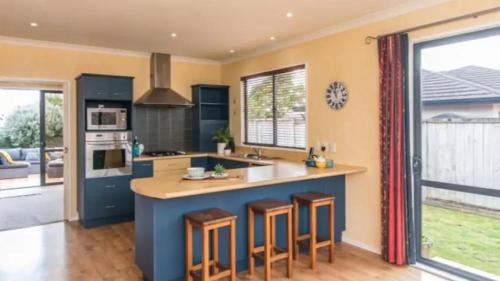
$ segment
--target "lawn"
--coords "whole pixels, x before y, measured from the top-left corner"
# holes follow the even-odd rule
[[[431,257],[439,257],[488,272],[500,276],[500,219],[499,219],[442,208],[424,205],[423,210],[423,234],[434,242],[431,252]]]

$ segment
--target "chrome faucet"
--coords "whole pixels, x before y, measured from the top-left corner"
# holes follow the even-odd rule
[[[256,147],[253,148],[253,149],[256,154],[260,160],[261,157],[262,159],[263,154],[262,152],[262,148]]]

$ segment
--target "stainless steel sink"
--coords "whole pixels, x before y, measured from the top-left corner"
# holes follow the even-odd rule
[[[256,160],[276,160],[281,159],[283,158],[277,157],[272,157],[261,155],[250,153],[248,153],[243,155],[244,158]]]

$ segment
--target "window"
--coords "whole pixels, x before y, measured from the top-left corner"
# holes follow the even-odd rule
[[[306,148],[306,73],[305,64],[287,68],[244,77],[241,78],[243,88],[244,110],[244,124],[245,130],[244,143],[248,145],[257,145],[301,149]]]

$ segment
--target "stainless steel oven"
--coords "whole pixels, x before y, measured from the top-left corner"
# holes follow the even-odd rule
[[[91,178],[130,175],[132,174],[132,133],[129,131],[125,132],[87,132],[85,145],[86,149],[86,166],[85,178]]]
[[[93,107],[87,107],[87,130],[127,130],[127,108],[115,108]]]

